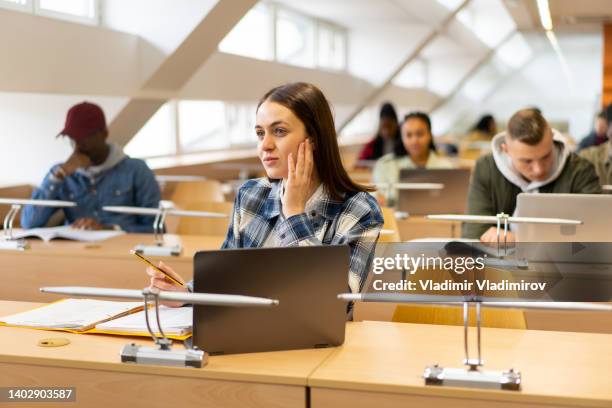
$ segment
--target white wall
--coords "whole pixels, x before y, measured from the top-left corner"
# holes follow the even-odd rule
[[[0,66],[0,91],[96,95],[115,95],[128,96],[137,94],[141,84],[146,81],[168,54],[176,48],[217,2],[216,0],[179,0],[170,2],[162,0],[107,0],[103,3],[100,27],[81,24],[4,9],[0,9],[0,53],[3,57]]]
[[[134,34],[139,36],[160,50],[167,55],[173,51],[202,19],[216,4],[218,0],[103,0],[101,19],[101,24],[105,27]]]
[[[179,93],[180,98],[191,99],[224,100],[228,101],[254,103],[266,92],[273,87],[289,82],[300,81],[311,82],[322,90],[333,106],[337,125],[343,122],[353,109],[373,91],[374,87],[371,83],[347,73],[326,71],[292,66],[275,62],[259,60],[220,52],[216,52],[209,60],[191,79]],[[378,111],[378,105],[387,100],[392,100],[398,107],[415,108],[428,110],[439,98],[428,90],[403,88],[391,85],[374,103],[374,109]],[[358,121],[351,126],[350,134],[371,133],[370,125],[359,129],[360,126],[370,124],[368,119],[364,121]],[[377,123],[377,118],[371,125],[375,127]]]
[[[63,138],[56,138],[57,133],[63,129],[66,112],[71,106],[84,100],[99,104],[105,112],[108,122],[126,102],[126,98],[110,97],[66,95],[52,95],[21,93],[12,93],[0,92],[0,150],[3,154],[0,163],[0,186],[28,183],[38,185],[50,167],[57,162],[65,160],[71,153],[69,142]]]
[[[175,48],[210,9],[216,4],[216,0],[182,0],[170,2],[159,0],[108,0],[103,3],[102,27],[91,26],[2,9],[0,9],[0,54],[2,58],[0,65],[0,146],[4,157],[0,164],[0,185],[23,183],[38,184],[52,164],[62,161],[70,154],[69,142],[54,136],[63,128],[66,112],[71,106],[84,100],[98,103],[104,109],[109,123],[127,102],[127,97],[137,93],[141,85],[165,58]]]
[[[143,64],[157,53],[137,36],[116,31],[13,11],[0,9],[0,54],[2,58],[0,65],[0,91],[4,91],[73,94],[129,95],[137,89],[143,79],[141,75]]]
[[[155,70],[165,57],[174,51],[177,47],[210,10],[215,6],[218,0],[104,0],[101,12],[101,26],[132,34],[140,37],[142,42],[156,51],[143,54],[140,74],[142,78],[147,79]]]
[[[101,27],[94,27],[0,9],[0,143],[7,159],[0,163],[0,185],[18,183],[38,183],[51,164],[64,159],[69,152],[68,144],[53,137],[62,127],[67,108],[85,99],[100,103],[106,111],[109,122],[166,55],[170,53],[215,4],[216,0],[105,0]],[[300,80],[313,82],[321,87],[335,107],[338,124],[400,63],[429,31],[426,24],[412,22],[404,25],[364,24],[350,28],[349,72],[341,73],[295,67],[268,61],[262,61],[216,52],[179,93],[181,98],[255,102],[268,89],[281,83]],[[489,98],[477,103],[461,100],[446,124],[434,119],[434,129],[437,135],[454,128],[459,129],[485,111],[491,112],[503,123],[516,109],[537,104],[552,122],[569,122],[570,133],[578,139],[590,129],[601,89],[601,34],[558,36],[574,79],[573,92],[569,89],[555,54],[549,46],[538,52],[520,74],[512,76]],[[348,134],[369,133],[376,127],[379,102],[388,99],[395,103],[401,113],[414,108],[429,110],[440,98],[430,91],[398,88],[394,86],[381,95]],[[454,54],[449,58],[435,53],[426,57],[448,62],[441,65],[457,70],[461,55]],[[433,74],[429,79],[438,81]]]
[[[244,102],[256,102],[266,92],[273,87],[289,82],[302,81],[314,83],[324,91],[327,97],[337,103],[351,104],[359,102],[372,88],[368,82],[350,75],[339,72],[328,72],[321,70],[305,68],[218,52],[215,52],[211,57],[196,73],[180,92],[179,97],[189,99],[205,99],[226,100]]]

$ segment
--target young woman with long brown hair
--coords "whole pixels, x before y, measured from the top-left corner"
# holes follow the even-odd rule
[[[367,275],[374,249],[383,221],[380,209],[375,199],[369,194],[370,188],[357,184],[351,180],[341,162],[332,112],[328,102],[322,92],[312,84],[302,83],[293,83],[273,88],[261,98],[257,107],[255,132],[258,139],[257,147],[258,155],[265,169],[267,177],[247,181],[238,191],[229,228],[222,248],[282,247],[288,246],[332,244],[348,244],[351,252],[348,283],[352,292],[358,292]],[[151,286],[164,290],[183,291],[188,290],[166,281],[162,274],[150,268],[146,270],[151,277]],[[160,264],[162,268],[170,269],[167,265]]]

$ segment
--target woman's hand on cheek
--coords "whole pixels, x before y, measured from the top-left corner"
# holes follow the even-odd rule
[[[285,184],[285,190],[281,199],[282,203],[283,214],[287,218],[304,212],[306,203],[311,193],[313,165],[313,156],[312,145],[308,139],[299,144],[296,164],[291,152],[288,157],[288,178]]]

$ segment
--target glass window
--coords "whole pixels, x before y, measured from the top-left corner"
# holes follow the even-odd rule
[[[317,49],[318,53],[317,60],[319,67],[328,68],[339,70],[345,69],[346,65],[345,57],[346,55],[346,34],[338,29],[319,24],[318,29],[318,38]]]
[[[312,68],[319,67],[336,70],[346,70],[347,61],[348,37],[346,30],[333,24],[292,11],[288,10],[277,4],[260,3],[250,10],[242,19],[219,44],[219,51],[265,60],[273,60],[288,64]]]
[[[253,146],[257,141],[254,129],[256,120],[256,104],[247,104],[225,103],[226,125],[226,130],[231,146]]]
[[[315,25],[314,21],[306,17],[290,12],[283,10],[278,10],[276,24],[276,56],[278,61],[295,65],[307,67],[315,67],[314,45]]]
[[[163,105],[149,120],[131,140],[125,147],[126,154],[135,157],[149,157],[176,154],[176,148],[175,122],[174,107],[174,102],[168,102]]]
[[[27,11],[31,12],[32,11],[32,7],[31,0],[0,0],[0,8],[4,8],[23,11]]]
[[[450,11],[454,11],[455,10],[459,7],[463,0],[437,0],[437,2],[446,8]]]
[[[251,146],[257,142],[254,131],[255,121],[255,104],[244,104],[226,103],[222,101],[206,100],[187,100],[179,102],[179,124],[180,146],[182,152],[194,152],[206,150],[220,149],[238,146]]]
[[[76,16],[88,18],[94,18],[96,14],[95,10],[96,2],[92,0],[38,0],[40,9]]]
[[[229,53],[260,59],[267,60],[272,59],[272,17],[267,6],[260,4],[250,10],[222,41],[219,45],[219,50]]]
[[[224,103],[220,101],[180,101],[178,109],[179,115],[180,150],[183,152],[190,152],[211,149],[219,149],[229,147],[229,140],[224,134],[225,112],[224,107]]]
[[[0,8],[8,8],[27,12],[39,15],[92,25],[98,24],[99,20],[98,10],[99,0],[0,0]]]

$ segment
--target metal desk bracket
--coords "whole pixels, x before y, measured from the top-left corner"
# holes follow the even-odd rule
[[[155,241],[155,245],[146,245],[140,244],[134,247],[133,250],[141,254],[151,256],[179,256],[182,252],[182,246],[179,244],[172,246],[164,246],[164,225],[167,215],[168,208],[164,207],[160,204],[159,208],[154,220],[153,226]]]
[[[508,256],[508,245],[507,240],[509,215],[502,212],[496,215],[497,223],[496,227],[497,243],[497,259],[488,258],[485,262],[488,266],[497,267],[513,267],[521,269],[528,269],[528,261],[525,259],[519,259],[513,260],[504,258]],[[503,222],[503,255],[500,247],[501,245],[501,231]]]
[[[159,316],[159,291],[155,289],[143,288],[144,302],[144,311],[147,328],[151,336],[157,347],[152,347],[137,345],[133,343],[125,345],[120,352],[121,361],[125,363],[187,367],[201,368],[207,364],[208,360],[208,353],[195,347],[182,350],[172,349],[172,340],[168,339],[162,329]],[[155,310],[157,326],[159,329],[160,336],[158,337],[152,329],[150,324],[149,313],[150,300]]]
[[[20,210],[22,206],[19,204],[12,204],[10,209],[6,215],[3,222],[3,234],[1,239],[0,237],[0,249],[9,250],[18,250],[22,251],[29,248],[28,242],[24,239],[15,240],[13,236],[13,225],[17,214]]]
[[[465,357],[463,362],[467,369],[457,368],[444,368],[436,364],[426,367],[423,375],[426,385],[448,386],[493,389],[511,390],[516,391],[520,390],[521,380],[521,373],[512,369],[503,372],[480,370],[484,363],[481,352],[481,305],[479,301],[471,302],[465,301],[463,305],[464,335],[464,349]],[[476,316],[477,358],[474,359],[470,358],[468,337],[469,331],[469,313],[470,303],[475,303],[476,311]]]

